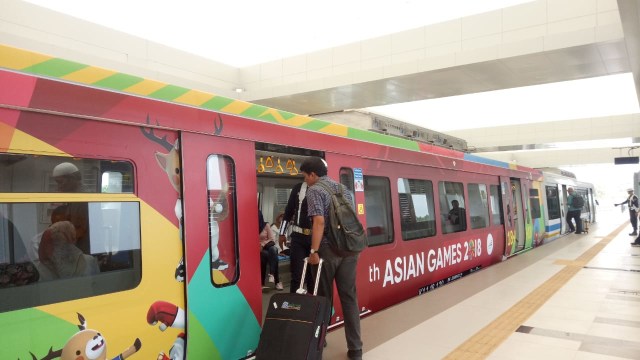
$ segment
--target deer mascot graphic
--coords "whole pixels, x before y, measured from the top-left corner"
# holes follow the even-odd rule
[[[73,335],[66,343],[62,349],[56,350],[50,349],[48,354],[40,360],[52,360],[58,358],[62,360],[107,360],[107,341],[99,331],[87,328],[87,323],[83,315],[77,313],[79,323],[78,327],[80,331]],[[129,357],[139,351],[142,345],[140,340],[136,338],[133,344],[111,360],[123,360]],[[31,353],[32,359],[37,360],[35,355]]]
[[[207,183],[210,191],[215,191],[217,195],[216,199],[209,198],[210,212],[210,229],[211,268],[214,270],[224,270],[228,268],[228,264],[219,258],[218,242],[219,238],[218,221],[224,220],[228,214],[227,189],[221,185],[224,181],[216,181],[209,177]],[[174,189],[180,194],[181,178],[181,170],[179,140],[176,140],[173,145],[168,142],[165,136],[161,138],[155,135],[152,129],[146,130],[142,127],[141,130],[145,136],[152,141],[161,145],[169,153],[156,152],[155,157],[158,164],[167,175],[170,182]],[[174,209],[181,228],[182,226],[182,204],[179,197]],[[184,281],[184,272],[183,259],[176,270],[176,279],[180,281]],[[215,135],[219,135],[222,130],[222,120],[218,114],[218,121],[214,122],[215,131]],[[149,123],[149,117],[147,117],[147,123]]]
[[[210,195],[209,200],[209,225],[211,260],[211,269],[221,271],[228,268],[228,264],[220,259],[218,250],[219,234],[218,221],[225,220],[228,214],[227,188],[224,181],[221,177],[220,171],[208,172],[207,185],[210,194],[215,194],[215,199]],[[141,126],[141,130],[145,137],[162,146],[167,152],[156,152],[155,157],[160,168],[166,173],[171,184],[178,194],[181,194],[181,179],[180,146],[178,138],[173,145],[167,141],[166,136],[159,137],[154,134],[153,129],[146,130]],[[159,330],[164,331],[170,327],[184,330],[185,322],[185,312],[180,307],[166,301],[155,301],[149,308],[147,315],[147,322],[151,325],[159,324]],[[167,355],[161,351],[156,359],[160,360],[180,360],[184,359],[185,334],[181,331]],[[182,237],[182,199],[178,197],[174,210],[180,226],[180,236]],[[175,277],[177,281],[184,281],[185,273],[184,260],[182,257],[175,271]],[[222,120],[218,114],[218,121],[214,121],[215,135],[219,135],[222,130]],[[149,115],[145,122],[150,123]]]

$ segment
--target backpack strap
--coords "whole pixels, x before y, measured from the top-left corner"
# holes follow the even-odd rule
[[[308,186],[307,186],[306,182],[303,182],[300,189],[298,193],[298,207],[297,211],[296,224],[299,225],[300,223],[300,217],[303,200],[305,199]]]
[[[328,184],[325,183],[321,181],[315,182],[322,187],[331,195],[332,195],[336,192],[331,189]]]

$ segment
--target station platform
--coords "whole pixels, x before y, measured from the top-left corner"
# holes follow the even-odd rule
[[[628,220],[618,214],[615,218],[602,219],[596,224],[592,224],[588,234],[569,234],[532,251],[526,252],[437,289],[362,319],[363,358],[367,360],[414,359],[490,359],[503,360],[524,359],[567,360],[640,359],[640,247],[631,247],[630,243],[635,237],[627,235],[632,230]],[[328,333],[328,344],[323,356],[324,360],[346,359],[346,345],[343,328]]]

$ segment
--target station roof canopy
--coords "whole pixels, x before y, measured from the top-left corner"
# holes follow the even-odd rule
[[[451,0],[447,1],[389,0],[329,0],[313,3],[295,0],[270,1],[244,0],[221,2],[190,0],[174,3],[158,1],[4,0],[0,21],[0,43],[26,49],[293,112],[314,116],[356,109],[385,116],[465,139],[470,151],[499,160],[535,167],[612,163],[615,157],[631,155],[640,143],[640,114],[638,97],[640,86],[640,0]]]

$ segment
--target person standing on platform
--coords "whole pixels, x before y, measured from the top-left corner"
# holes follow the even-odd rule
[[[622,202],[617,204],[614,204],[616,207],[620,205],[626,204],[629,210],[630,222],[633,228],[633,232],[628,235],[633,236],[637,236],[638,217],[639,202],[638,197],[634,194],[634,190],[631,188],[627,189],[628,198]]]
[[[293,187],[288,200],[279,232],[279,241],[282,246],[286,241],[286,234],[290,227],[291,232],[290,239],[290,265],[291,277],[290,292],[295,294],[300,285],[304,263],[304,259],[308,256],[311,248],[311,222],[307,214],[307,201],[306,197],[307,185],[304,181]],[[308,292],[312,290],[314,286],[313,278],[310,270],[305,277],[305,282]]]
[[[360,316],[356,286],[356,273],[359,254],[343,256],[338,255],[330,248],[326,234],[326,228],[328,224],[331,195],[325,188],[317,183],[321,182],[334,191],[343,191],[344,195],[348,200],[352,200],[350,193],[342,186],[327,176],[327,168],[325,162],[317,157],[311,157],[304,161],[300,169],[309,188],[307,190],[308,214],[312,219],[311,247],[309,257],[309,263],[315,265],[319,263],[321,256],[324,261],[320,276],[320,283],[318,295],[327,297],[331,302],[333,297],[333,285],[335,281],[343,311],[345,330],[345,334],[348,350],[347,355],[350,360],[362,360],[362,345],[360,323]],[[326,314],[330,318],[331,314]]]
[[[575,232],[576,234],[580,234],[583,232],[582,226],[581,213],[582,207],[578,207],[574,206],[574,198],[581,195],[575,194],[574,188],[568,187],[567,192],[569,193],[568,200],[568,209],[566,217],[566,221],[569,226],[569,232]],[[575,222],[575,228],[572,220],[572,218]]]

